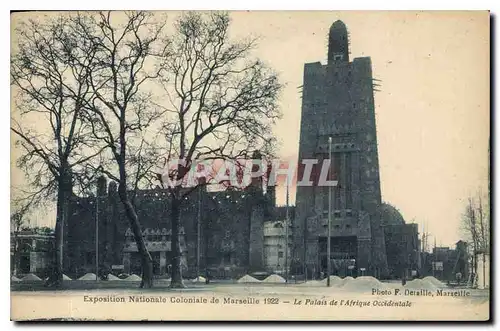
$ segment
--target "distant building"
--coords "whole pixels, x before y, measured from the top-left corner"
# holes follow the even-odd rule
[[[11,233],[11,243],[10,247],[11,265],[11,273],[20,276],[30,273],[36,273],[40,278],[48,275],[54,257],[55,239],[53,232],[41,231],[34,229],[26,229],[15,233]]]
[[[468,281],[470,273],[470,266],[468,248],[467,242],[461,240],[456,243],[454,250],[449,247],[434,247],[432,253],[422,252],[422,275],[425,276],[432,275],[440,280],[453,282],[456,281],[456,274],[459,273],[462,275],[462,280],[464,283]]]
[[[452,277],[456,275],[458,272],[462,274],[462,279],[467,281],[469,274],[469,262],[468,243],[462,240],[458,240],[455,245],[455,249],[451,256],[453,260]]]

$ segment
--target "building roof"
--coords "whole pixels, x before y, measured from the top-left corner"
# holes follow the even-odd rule
[[[383,225],[401,225],[405,224],[404,218],[403,217],[397,208],[388,203],[383,203],[380,207],[381,219]]]

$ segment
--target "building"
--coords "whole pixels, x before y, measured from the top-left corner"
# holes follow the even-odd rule
[[[462,275],[462,282],[467,282],[471,273],[470,270],[471,265],[470,262],[470,255],[468,252],[468,245],[466,241],[459,240],[455,245],[454,249],[447,247],[440,247],[438,246],[433,248],[431,253],[425,252],[422,253],[422,266],[421,270],[422,276],[426,276],[431,275],[443,281],[452,282],[456,282],[456,274],[459,273]]]
[[[338,181],[338,186],[334,188],[331,202],[333,211],[332,224],[331,250],[333,273],[339,273],[343,268],[336,270],[335,266],[346,265],[354,262],[354,274],[372,275],[378,277],[388,275],[388,268],[384,232],[380,213],[381,199],[374,101],[374,91],[375,81],[372,75],[371,61],[369,57],[355,58],[350,62],[348,33],[345,24],[337,20],[329,30],[328,59],[327,64],[316,63],[306,63],[304,67],[299,153],[299,181],[301,172],[301,164],[303,159],[318,159],[320,164],[329,157],[329,140],[331,136],[333,153],[331,164],[330,175]],[[296,216],[294,226],[294,258],[301,264],[308,277],[314,277],[326,270],[327,262],[326,256],[328,219],[328,187],[314,186],[298,186],[296,197]]]
[[[420,243],[418,229],[418,225],[413,223],[407,224],[399,211],[395,207],[388,203],[382,203],[379,209],[384,231],[385,245],[390,278],[403,278],[410,279],[414,277],[420,276],[421,262],[420,255]]]
[[[11,234],[10,257],[11,255],[11,274],[18,276],[22,276],[31,273],[35,273],[40,277],[44,277],[48,275],[54,257],[55,241],[54,233],[50,231],[42,231],[39,229],[24,229]]]
[[[182,229],[181,234],[182,265],[185,277],[196,277],[197,269],[203,275],[221,278],[234,277],[255,271],[265,270],[264,245],[264,220],[273,218],[275,206],[274,186],[264,191],[261,178],[253,181],[251,185],[243,190],[228,189],[223,191],[209,191],[206,186],[199,187],[188,196],[181,206]],[[118,196],[116,182],[106,183],[106,179],[101,177],[98,184],[98,197],[73,197],[70,208],[69,218],[64,237],[64,272],[72,278],[96,271],[96,257],[98,258],[99,274],[109,273],[114,269],[139,274],[141,270],[140,257],[121,202]],[[169,192],[165,189],[157,188],[149,190],[138,190],[135,195],[135,204],[148,250],[153,258],[153,267],[155,275],[165,275],[170,272],[171,260],[171,226],[169,208]]]
[[[418,236],[418,224],[407,224],[403,223],[397,224],[383,224],[386,246],[385,244],[389,271],[392,278],[401,278],[410,279],[419,276],[421,267],[420,262],[420,252]]]
[[[290,267],[292,248],[292,230],[291,222],[284,219],[283,220],[273,221],[268,221],[264,223],[264,248],[265,268],[269,273],[286,274],[286,270],[290,271]],[[288,232],[286,228],[288,222]],[[286,247],[288,247],[288,251],[285,251]],[[288,240],[286,239],[288,234]]]

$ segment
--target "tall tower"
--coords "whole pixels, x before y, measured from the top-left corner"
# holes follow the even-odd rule
[[[369,57],[356,58],[350,63],[349,58],[349,44],[347,28],[342,21],[335,21],[329,31],[328,62],[325,66],[319,62],[305,64],[304,69],[300,142],[299,147],[299,170],[303,159],[317,159],[320,166],[329,156],[328,138],[332,138],[332,156],[330,173],[338,182],[338,186],[333,189],[332,201],[329,201],[328,187],[314,186],[297,186],[294,249],[294,259],[300,261],[309,275],[313,277],[326,269],[326,257],[328,218],[328,206],[331,202],[333,211],[332,220],[331,252],[332,259],[337,260],[332,265],[355,262],[353,273],[380,276],[387,272],[384,235],[380,223],[379,209],[381,200],[371,61]],[[344,276],[346,271],[334,268],[332,273]],[[312,173],[319,173],[321,169],[317,169]]]

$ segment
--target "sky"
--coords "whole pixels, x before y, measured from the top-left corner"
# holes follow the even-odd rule
[[[489,114],[490,93],[489,78],[489,12],[366,12],[360,11],[330,12],[266,12],[255,11],[251,12],[232,12],[231,38],[259,37],[258,47],[253,53],[278,72],[281,82],[286,85],[280,100],[283,117],[273,130],[281,143],[279,153],[281,159],[297,161],[300,126],[301,101],[298,87],[302,85],[304,63],[320,61],[326,63],[328,30],[333,22],[339,19],[346,24],[350,37],[350,58],[371,56],[374,78],[381,80],[380,91],[375,93],[375,100],[382,199],[396,206],[408,222],[425,223],[425,229],[435,238],[438,245],[452,246],[461,237],[460,220],[467,198],[481,190],[485,193],[488,186],[488,146],[490,119]],[[55,222],[52,212],[35,221],[39,224]],[[278,204],[285,204],[284,189],[277,189]],[[19,180],[19,172],[13,165],[12,184]],[[292,204],[295,199],[295,190],[292,186],[290,196]],[[168,20],[172,20],[176,13],[169,13]]]

